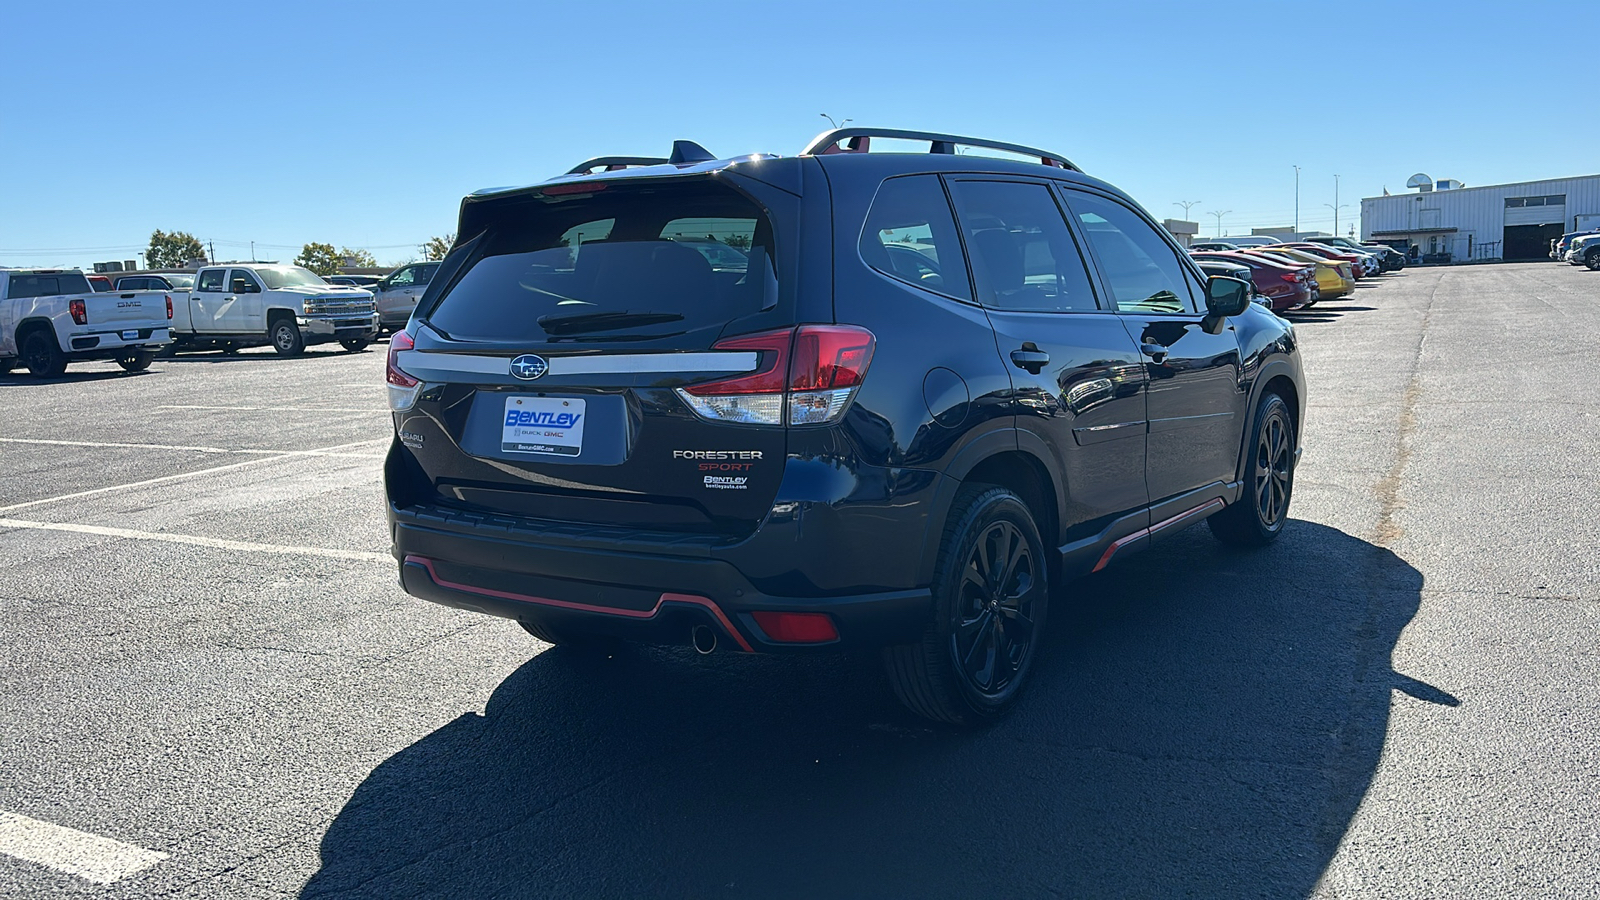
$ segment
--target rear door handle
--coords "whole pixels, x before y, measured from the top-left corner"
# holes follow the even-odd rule
[[[1140,348],[1142,353],[1150,358],[1154,363],[1159,364],[1163,363],[1169,355],[1169,347],[1159,344],[1147,342],[1141,344]]]
[[[1010,357],[1014,365],[1027,371],[1031,374],[1037,375],[1051,361],[1048,353],[1039,350],[1033,342],[1025,342],[1022,348],[1011,351]]]

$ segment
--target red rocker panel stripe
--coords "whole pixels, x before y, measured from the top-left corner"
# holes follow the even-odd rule
[[[1109,545],[1100,559],[1091,571],[1097,572],[1105,568],[1120,549],[1141,538],[1148,536],[1202,512],[1224,505],[1224,501],[1219,498],[1214,498],[1205,503],[1180,513],[1163,521],[1120,538]]]

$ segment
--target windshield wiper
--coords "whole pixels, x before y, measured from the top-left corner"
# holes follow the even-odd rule
[[[618,330],[632,327],[653,325],[684,320],[682,314],[664,313],[615,311],[556,316],[544,316],[537,319],[537,323],[547,334],[555,336]]]

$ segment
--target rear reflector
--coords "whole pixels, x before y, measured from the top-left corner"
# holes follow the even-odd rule
[[[751,613],[754,619],[764,633],[774,642],[787,643],[827,643],[838,639],[838,633],[829,615],[823,613],[763,612]]]

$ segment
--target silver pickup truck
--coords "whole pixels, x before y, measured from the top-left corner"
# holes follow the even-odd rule
[[[95,292],[82,271],[53,269],[0,269],[0,374],[8,373],[20,363],[38,378],[59,377],[71,361],[113,360],[129,372],[144,370],[171,339],[169,329],[173,306],[169,295],[159,291]]]
[[[270,345],[279,355],[296,356],[309,344],[338,341],[348,352],[360,352],[378,336],[378,317],[372,291],[330,284],[312,272],[297,266],[253,263],[236,263],[200,268],[193,289],[173,294],[177,312],[172,326],[177,349],[220,349],[227,353],[240,347]]]

